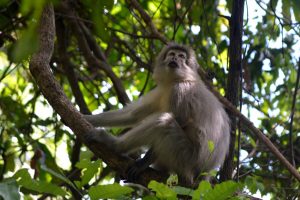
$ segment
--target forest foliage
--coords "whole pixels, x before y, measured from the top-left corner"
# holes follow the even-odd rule
[[[118,173],[91,152],[62,121],[60,117],[48,103],[30,72],[29,63],[31,56],[39,47],[38,33],[39,21],[45,5],[50,2],[54,5],[55,13],[56,34],[53,53],[50,64],[51,71],[69,99],[82,114],[95,113],[120,108],[130,101],[135,100],[156,86],[151,77],[153,63],[157,54],[168,40],[189,45],[196,51],[198,62],[206,73],[206,78],[221,95],[226,95],[230,38],[230,18],[233,0],[138,0],[41,0],[37,1],[25,0],[0,0],[0,199],[25,199],[55,197],[82,199],[119,198],[176,199],[177,195],[188,196],[193,199],[247,199],[257,193],[272,199],[296,199],[300,196],[299,183],[260,140],[246,128],[241,125],[240,151],[236,140],[234,159],[235,166],[239,156],[239,174],[235,169],[232,175],[234,181],[229,180],[218,184],[219,173],[215,172],[215,186],[203,180],[195,190],[176,185],[176,176],[171,176],[165,185],[154,180],[145,186],[124,183]],[[273,143],[300,172],[300,97],[297,93],[300,69],[300,0],[251,0],[245,1],[242,45],[242,91],[239,98],[241,112],[253,122]],[[123,129],[113,128],[109,131],[116,135],[122,133]]]

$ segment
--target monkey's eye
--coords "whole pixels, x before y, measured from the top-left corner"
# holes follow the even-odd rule
[[[175,53],[173,52],[169,52],[168,55],[171,56],[175,56]]]
[[[186,56],[183,54],[179,54],[178,56],[183,59],[186,59]]]

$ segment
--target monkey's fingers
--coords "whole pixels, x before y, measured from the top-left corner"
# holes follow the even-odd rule
[[[147,169],[148,165],[143,159],[137,159],[133,165],[129,166],[126,172],[127,176],[127,181],[130,182],[136,182],[141,174],[141,173]]]

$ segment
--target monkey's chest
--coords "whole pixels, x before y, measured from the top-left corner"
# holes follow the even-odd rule
[[[195,112],[197,112],[197,107],[194,100],[196,100],[195,99],[192,92],[191,94],[191,91],[181,90],[177,91],[177,89],[175,92],[171,93],[169,101],[169,112],[173,113],[174,116],[177,121],[181,127],[185,129],[192,125],[194,122]]]
[[[166,90],[160,92],[161,96],[158,100],[161,113],[162,112],[167,112],[172,113],[177,121],[181,127],[186,127],[193,123],[195,118],[194,118],[197,111],[198,104],[194,101],[197,99],[197,88],[195,84],[188,82],[184,82],[180,83],[177,83],[173,85],[173,87],[165,89]]]

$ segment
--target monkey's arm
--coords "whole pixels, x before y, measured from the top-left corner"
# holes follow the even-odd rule
[[[84,116],[90,123],[96,127],[102,126],[103,127],[130,127],[138,122],[142,120],[157,110],[157,107],[154,102],[156,102],[159,97],[156,91],[154,90],[142,98],[137,101],[132,103],[125,107],[119,110],[115,110],[102,113],[95,115],[84,115]]]

